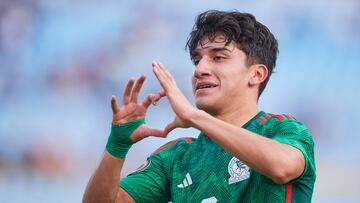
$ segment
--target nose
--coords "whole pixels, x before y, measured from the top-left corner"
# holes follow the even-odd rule
[[[205,58],[202,58],[198,63],[196,66],[194,73],[194,77],[197,78],[197,79],[202,77],[211,75],[210,67],[208,63],[207,63]]]

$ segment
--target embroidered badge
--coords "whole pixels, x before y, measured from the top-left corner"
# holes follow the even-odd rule
[[[229,185],[230,184],[236,183],[249,178],[250,176],[250,174],[249,167],[243,163],[238,159],[235,157],[233,157],[230,161],[228,165],[228,171],[230,175],[229,181]]]

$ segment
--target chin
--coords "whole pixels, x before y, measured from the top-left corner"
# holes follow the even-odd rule
[[[196,103],[195,103],[197,108],[206,112],[212,115],[215,115],[217,111],[214,104],[209,103],[211,102],[202,101],[204,102],[196,101]]]

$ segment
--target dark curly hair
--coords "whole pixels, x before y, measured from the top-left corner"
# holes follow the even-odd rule
[[[276,64],[276,60],[278,52],[278,42],[266,26],[257,21],[253,15],[248,13],[243,13],[235,11],[227,12],[215,10],[209,10],[198,15],[196,21],[186,45],[189,50],[192,61],[194,57],[194,52],[199,42],[201,42],[202,38],[207,37],[212,41],[216,38],[217,34],[220,33],[225,35],[226,45],[227,45],[233,41],[237,44],[238,48],[246,54],[247,58],[247,64],[252,65],[258,63],[264,64],[268,70],[268,77],[260,84],[258,97],[260,96],[264,89]]]

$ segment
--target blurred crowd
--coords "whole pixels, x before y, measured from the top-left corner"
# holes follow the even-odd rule
[[[317,182],[328,184],[331,178],[337,179],[339,170],[347,170],[349,176],[343,175],[339,179],[355,178],[360,183],[360,175],[355,176],[349,175],[360,168],[359,148],[360,138],[356,133],[360,131],[357,121],[360,99],[357,60],[360,55],[360,13],[360,4],[357,0],[334,1],[303,1],[299,3],[278,0],[254,1],[227,1],[220,4],[216,1],[202,1],[194,3],[189,0],[179,2],[153,1],[80,0],[75,2],[67,0],[56,1],[46,0],[0,0],[0,202],[79,202],[86,183],[102,153],[108,135],[111,118],[109,99],[112,94],[120,96],[128,78],[145,73],[148,77],[141,96],[157,91],[160,87],[152,75],[150,65],[152,60],[161,60],[172,72],[187,97],[192,100],[190,81],[193,68],[185,48],[187,38],[197,14],[208,9],[230,10],[234,9],[252,13],[273,31],[280,44],[280,53],[275,73],[259,103],[262,110],[278,113],[290,113],[305,123],[313,133],[316,145],[316,156],[319,176],[325,174],[326,179]],[[314,202],[360,202],[360,196],[352,192],[360,188],[356,183],[341,182],[356,188],[347,191],[319,185],[314,195]],[[141,142],[130,151],[125,172],[127,174],[143,161],[146,156],[167,140],[151,138]],[[149,112],[148,123],[161,128],[172,119],[173,112],[165,100]],[[176,130],[168,140],[183,135],[196,137],[197,130]]]

